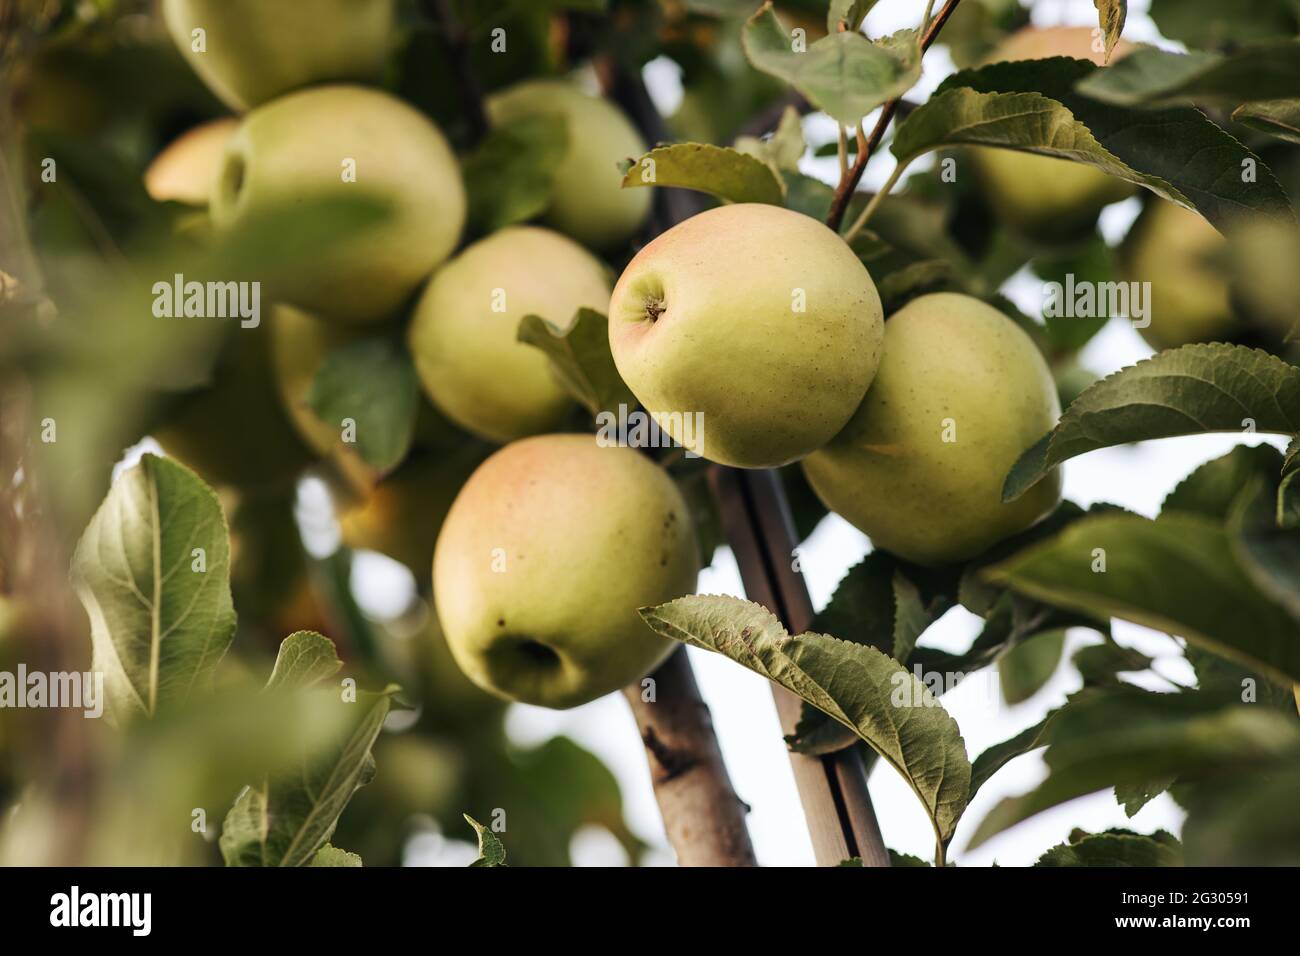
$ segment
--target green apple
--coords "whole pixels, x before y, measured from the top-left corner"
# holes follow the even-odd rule
[[[970,161],[994,213],[1009,226],[1029,238],[1045,242],[1065,241],[1091,229],[1103,207],[1134,195],[1136,187],[1087,165],[1056,158],[990,147],[969,147]],[[1018,61],[1067,56],[1103,64],[1103,53],[1096,49],[1092,27],[1023,28],[1005,39],[986,62]],[[1111,63],[1136,48],[1122,39],[1111,55]]]
[[[180,395],[166,407],[150,432],[168,454],[188,465],[210,483],[247,489],[281,489],[288,486],[315,457],[300,440],[281,409],[272,374],[268,338],[263,328],[231,327],[208,386]]]
[[[465,218],[466,199],[457,161],[440,130],[418,111],[388,94],[360,87],[339,85],[315,88],[286,95],[248,114],[227,144],[210,207],[215,226],[225,230],[282,209],[305,196],[367,195],[387,205],[390,214],[382,223],[338,244],[271,292],[275,297],[327,319],[373,322],[390,316],[455,248]]]
[[[477,441],[467,440],[463,447],[450,452],[416,451],[390,475],[380,480],[358,506],[344,511],[339,517],[343,542],[349,547],[380,552],[405,565],[422,584],[428,581],[437,536],[446,515],[461,488],[485,457],[487,449]]]
[[[619,372],[639,401],[677,441],[714,462],[741,467],[774,467],[794,461],[824,445],[845,425],[870,385],[880,360],[883,330],[881,302],[869,272],[837,234],[810,217],[772,205],[737,203],[702,212],[660,235],[633,258],[616,284],[609,311],[610,346]]]
[[[831,443],[802,462],[808,480],[823,503],[870,537],[874,546],[919,564],[934,566],[965,560],[1035,523],[1054,508],[1060,496],[1059,472],[1054,472],[1013,503],[1000,501],[1004,479],[1016,460],[1055,425],[1060,413],[1056,389],[1046,362],[1027,334],[999,311],[973,297],[940,292],[914,299],[885,322],[884,356],[876,379],[851,421]]]
[[[516,340],[520,319],[534,313],[566,329],[582,306],[605,313],[609,303],[610,279],[606,266],[578,244],[555,232],[537,227],[509,227],[473,244],[435,273],[417,304],[409,331],[409,344],[422,384],[435,406],[458,425],[482,437],[500,443],[557,428],[574,403],[551,370],[549,359],[539,349]]]
[[[221,167],[226,144],[238,127],[238,119],[227,117],[196,126],[180,136],[158,154],[147,169],[144,176],[145,188],[150,197],[159,201],[173,201],[194,206],[206,206]]]
[[[327,81],[378,79],[392,42],[395,0],[171,0],[164,0],[163,13],[167,28],[180,51],[207,86],[229,106],[243,111],[294,89]],[[202,30],[202,51],[196,50],[195,30]]]
[[[438,539],[433,568],[435,603],[448,643],[459,666],[476,684],[509,699],[556,708],[573,707],[618,689],[652,671],[674,648],[644,625],[636,610],[693,592],[700,558],[686,502],[666,472],[631,448],[599,445],[593,435],[555,434],[523,439],[498,451],[474,473],[453,504]]]
[[[1241,329],[1232,307],[1226,265],[1216,262],[1214,257],[1224,255],[1228,241],[1200,214],[1153,196],[1120,247],[1120,268],[1126,282],[1150,282],[1148,304],[1150,325],[1138,331],[1155,350],[1175,348],[1185,344],[1223,340]]]
[[[588,94],[565,80],[530,80],[491,96],[486,103],[490,120],[495,126],[533,115],[554,114],[565,118],[568,137],[568,149],[556,172],[551,203],[544,216],[548,224],[596,250],[610,248],[629,240],[646,218],[651,202],[650,189],[623,189],[619,162],[640,157],[648,150],[645,142],[621,111],[608,100]]]

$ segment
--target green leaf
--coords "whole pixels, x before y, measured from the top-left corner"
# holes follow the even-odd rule
[[[118,477],[75,548],[71,571],[74,588],[90,619],[93,654],[92,670],[103,673],[108,710],[119,717],[139,712],[149,715],[185,702],[196,691],[205,689],[234,635],[236,620],[230,589],[229,542],[224,515],[215,494],[192,471],[173,461],[146,453],[139,463]]]
[[[1300,30],[1297,20],[1298,12],[1292,0],[1233,0],[1232,4],[1219,0],[1152,0],[1149,13],[1164,37],[1198,48],[1210,49],[1229,44],[1250,42],[1294,35]]]
[[[966,292],[966,287],[952,262],[942,259],[931,259],[912,263],[880,277],[877,284],[885,315],[892,314],[916,297],[934,292],[947,291]]]
[[[901,96],[918,81],[922,69],[918,39],[913,31],[904,31],[877,44],[855,31],[833,32],[807,46],[804,34],[793,34],[778,20],[769,0],[745,25],[741,38],[747,59],[756,69],[789,83],[818,108],[844,126],[855,126],[867,115],[888,100]]]
[[[1161,508],[1161,515],[1173,512],[1189,512],[1225,521],[1241,491],[1256,478],[1275,475],[1280,471],[1282,456],[1268,444],[1255,446],[1239,445],[1226,454],[1199,466],[1178,484],[1165,498]]]
[[[888,849],[891,867],[902,867],[906,868],[923,867],[930,867],[931,863],[923,859],[913,855],[901,853],[892,849]]]
[[[792,106],[787,106],[776,129],[768,139],[749,136],[739,137],[733,145],[736,150],[759,159],[779,171],[783,170],[797,172],[799,162],[807,148],[802,129],[802,119],[799,111]]]
[[[1232,117],[1234,121],[1292,143],[1300,143],[1300,98],[1290,98],[1246,103],[1234,110]]]
[[[616,414],[620,404],[634,410],[639,404],[619,375],[610,351],[607,319],[603,314],[583,307],[575,315],[567,329],[537,315],[526,315],[520,322],[517,335],[519,341],[539,348],[551,361],[552,368],[568,392],[593,414],[607,411]]]
[[[1022,552],[986,571],[991,580],[1041,600],[1102,618],[1118,617],[1179,636],[1267,674],[1284,684],[1300,680],[1300,640],[1294,620],[1279,606],[1270,600],[1233,559],[1229,534],[1220,523],[1196,515],[1175,513],[1154,521],[1127,515],[1091,517],[1073,524],[1053,538]],[[1105,571],[1094,571],[1094,564],[1104,558]]]
[[[318,633],[311,631],[296,631],[282,641],[271,675],[266,686],[268,690],[283,688],[304,688],[314,685],[338,672],[342,665],[333,642]]]
[[[952,605],[951,582],[945,574],[907,564],[885,552],[876,551],[869,554],[845,574],[825,608],[815,616],[812,627],[815,631],[832,634],[845,640],[874,647],[900,661],[906,661],[920,634]]]
[[[967,847],[973,849],[1004,830],[1047,809],[1095,791],[1123,784],[1144,783],[1169,776],[1250,773],[1252,768],[1300,755],[1300,729],[1276,714],[1259,709],[1235,707],[1217,708],[1196,694],[1156,694],[1127,687],[1103,694],[1093,694],[1069,703],[1053,719],[1050,743],[1044,755],[1050,773],[1040,786],[1021,796],[1004,799],[980,822]]]
[[[1174,782],[1174,777],[1169,777],[1162,780],[1153,782],[1119,784],[1115,788],[1116,801],[1122,806],[1127,816],[1132,819],[1143,807],[1158,796],[1167,791]]]
[[[1072,275],[1076,289],[1083,283],[1096,283],[1095,288],[1101,288],[1101,283],[1112,282],[1118,278],[1114,264],[1112,251],[1101,236],[1095,233],[1085,241],[1068,249],[1044,254],[1032,261],[1031,266],[1034,272],[1045,283],[1059,283],[1063,299]],[[1068,317],[1055,314],[1055,310],[1045,309],[1043,317],[1048,338],[1052,345],[1063,351],[1076,352],[1089,342],[1108,322],[1110,316],[1102,315],[1094,318]]]
[[[388,471],[400,463],[409,449],[414,432],[419,400],[416,374],[409,353],[391,338],[377,337],[350,343],[331,351],[316,374],[306,397],[307,403],[322,421],[340,429],[340,434],[354,439],[355,449],[362,459],[379,471]]]
[[[478,837],[479,857],[469,866],[474,867],[493,867],[506,866],[506,854],[503,846],[500,841],[490,829],[465,813],[464,818],[474,829]]]
[[[940,846],[948,844],[965,805],[970,781],[970,766],[958,726],[921,682],[875,648],[819,634],[789,635],[774,616],[760,605],[723,596],[692,596],[639,612],[658,635],[719,653],[776,682],[851,729],[903,776],[927,810]]]
[[[1005,741],[991,746],[979,755],[972,764],[971,797],[1000,769],[1015,758],[1047,745],[1050,739],[1051,722],[1060,710],[1053,710],[1039,722]]]
[[[560,736],[551,738],[535,748],[525,751],[511,749],[509,775],[512,780],[505,794],[500,794],[498,785],[493,783],[488,806],[510,806],[511,854],[521,861],[529,855],[555,861],[555,865],[570,865],[570,843],[575,832],[587,825],[603,827],[618,840],[634,861],[645,846],[628,830],[624,816],[622,793],[617,778],[596,756],[567,737]]]
[[[1171,834],[1162,830],[1148,836],[1121,830],[1114,830],[1099,834],[1074,833],[1068,842],[1054,847],[1042,855],[1034,865],[1038,867],[1166,867],[1183,865],[1182,845]]]
[[[633,162],[625,174],[622,184],[624,188],[651,186],[687,188],[711,194],[724,202],[739,203],[753,202],[782,205],[784,200],[784,184],[766,162],[734,149],[699,143],[683,143],[657,147]]]
[[[354,867],[358,868],[363,866],[362,858],[357,854],[334,847],[326,843],[316,854],[309,865],[313,867]]]
[[[1195,52],[1181,54],[1150,48],[1138,49],[1108,69],[1095,71],[1076,87],[1083,95],[1118,106],[1163,106],[1193,103],[1239,104],[1247,101],[1283,99],[1300,95],[1300,41],[1287,39],[1240,48],[1229,55]]]
[[[1228,520],[1233,554],[1247,575],[1261,592],[1289,612],[1300,631],[1300,530],[1279,527],[1276,522],[1275,493],[1273,483],[1263,478],[1255,478],[1240,494]]]
[[[1278,683],[1253,670],[1196,645],[1189,644],[1184,649],[1184,655],[1195,671],[1197,687],[1206,694],[1224,702],[1251,706],[1262,704],[1293,718],[1300,719],[1291,685]]]
[[[463,172],[468,200],[468,219],[473,230],[485,234],[494,232],[506,226],[539,216],[551,203],[555,173],[569,148],[567,123],[560,115],[544,114],[522,118],[496,127],[464,161]]]
[[[1099,16],[1099,25],[1105,35],[1105,57],[1108,61],[1121,36],[1127,14],[1127,7],[1126,0],[1093,0]]]
[[[1137,441],[1219,431],[1240,431],[1253,425],[1255,431],[1288,434],[1300,433],[1300,369],[1262,350],[1226,344],[1202,344],[1166,351],[1113,374],[1084,391],[1064,413],[1055,429],[1023,454],[1008,474],[1003,490],[1003,501],[1014,500],[1044,477],[1050,469],[1075,456],[1101,448]]]
[[[827,33],[837,32],[840,22],[845,23],[849,31],[859,31],[865,17],[875,5],[878,0],[830,0],[827,16]]]
[[[921,634],[953,604],[952,583],[946,575],[906,564],[885,552],[875,551],[849,570],[840,582],[826,607],[813,619],[812,630],[873,647],[901,662],[907,662]],[[852,745],[857,739],[856,733],[810,704],[805,704],[799,721],[787,742],[792,751],[811,754],[831,753]]]
[[[1010,651],[998,659],[999,676],[1003,697],[1007,704],[1013,705],[1027,700],[1040,690],[1054,674],[1060,661],[1064,645],[1065,631],[1057,629],[1031,636],[1012,647]]]
[[[245,789],[226,816],[218,845],[228,866],[309,866],[333,833],[339,818],[355,791],[371,779],[375,771],[371,749],[388,714],[397,688],[391,686],[378,694],[353,692],[351,696],[316,686],[337,672],[337,658],[331,641],[315,632],[296,632],[283,642],[266,691],[288,690],[308,694],[319,703],[348,712],[344,731],[317,752],[301,754],[297,767],[272,774],[268,779]]]
[[[892,150],[902,159],[948,145],[967,144],[999,146],[1086,163],[1116,177],[1138,184],[1175,203],[1195,209],[1221,230],[1262,215],[1290,223],[1296,219],[1285,191],[1261,159],[1194,108],[1130,109],[1102,103],[1074,92],[1076,85],[1099,69],[1087,61],[1059,57],[1042,60],[1000,63],[953,75],[943,82],[931,100],[913,112],[897,130]],[[1240,170],[1245,159],[1258,165],[1257,181],[1243,182]]]
[[[1154,659],[1109,640],[1101,644],[1085,646],[1075,653],[1072,661],[1083,679],[1085,686],[1112,685],[1119,683],[1118,675],[1127,672],[1138,672],[1146,670],[1152,665]]]
[[[1188,864],[1198,866],[1300,866],[1300,816],[1295,811],[1300,804],[1300,771],[1293,760],[1290,765],[1271,766],[1268,774],[1254,774],[1223,778],[1180,793],[1180,801],[1188,810],[1182,833]]]
[[[1282,470],[1282,478],[1278,494],[1278,524],[1282,527],[1290,529],[1300,528],[1300,436],[1291,441],[1287,449]]]

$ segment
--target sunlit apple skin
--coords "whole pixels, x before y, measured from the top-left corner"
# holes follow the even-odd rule
[[[462,428],[498,444],[558,427],[574,402],[559,383],[544,352],[516,339],[520,321],[529,314],[536,314],[565,329],[581,307],[604,312],[609,302],[610,277],[605,265],[577,243],[555,232],[537,227],[509,227],[471,245],[435,273],[416,306],[409,333],[409,344],[423,387],[435,406]]]
[[[1031,239],[1061,243],[1091,229],[1103,207],[1134,195],[1136,187],[1082,163],[991,147],[970,147],[967,155],[994,212],[1013,229]],[[1025,28],[1009,36],[988,58],[987,63],[1029,60],[1060,56],[1090,60],[1101,67],[1104,55],[1094,48],[1093,29],[1088,27]],[[1121,39],[1109,60],[1114,63],[1137,47]]]
[[[158,154],[147,169],[144,178],[145,188],[151,198],[160,201],[173,201],[195,206],[206,206],[221,167],[225,146],[238,127],[238,120],[232,117],[225,117],[196,126],[180,136]]]
[[[619,162],[640,157],[648,146],[622,112],[608,100],[588,94],[565,80],[530,80],[489,97],[486,109],[494,126],[540,114],[558,114],[566,118],[569,146],[555,174],[553,197],[543,219],[550,225],[581,243],[596,249],[607,249],[629,240],[645,221],[652,199],[649,189],[623,189]]]
[[[1161,199],[1152,198],[1121,245],[1119,260],[1124,279],[1131,282],[1150,282],[1149,325],[1138,331],[1155,350],[1176,348],[1185,344],[1225,340],[1241,330],[1231,304],[1229,282],[1223,265],[1214,263],[1214,256],[1224,254],[1227,241],[1202,215]]]
[[[576,706],[613,691],[651,672],[674,647],[650,631],[637,614],[638,607],[658,604],[694,591],[700,556],[685,501],[665,471],[631,448],[598,445],[592,435],[550,435],[522,439],[497,452],[476,471],[451,507],[438,540],[433,569],[435,604],[453,656],[466,675],[483,688],[513,700],[561,709]]]
[[[249,113],[228,142],[209,208],[218,229],[232,229],[250,218],[308,196],[370,196],[387,205],[391,214],[380,224],[342,242],[322,258],[304,263],[302,271],[282,288],[270,290],[277,298],[326,319],[355,322],[376,321],[390,316],[455,248],[464,222],[466,202],[459,166],[446,140],[435,125],[412,107],[385,93],[356,86],[333,85],[291,93]],[[346,181],[344,160],[355,161],[355,181]]]
[[[611,350],[621,376],[639,400],[677,440],[714,462],[748,468],[774,467],[794,461],[824,445],[846,424],[872,381],[880,360],[883,328],[881,301],[868,271],[839,236],[814,219],[779,207],[761,204],[734,204],[703,212],[665,232],[638,253],[618,280],[609,307]],[[681,425],[697,412],[701,414],[702,432],[688,435]]]
[[[220,99],[236,110],[249,109],[293,89],[329,81],[378,79],[393,38],[394,0],[169,0],[163,2],[163,14],[170,35],[195,72]],[[193,30],[202,28],[206,33],[206,51],[193,51]]]
[[[850,423],[828,446],[803,460],[804,472],[823,503],[869,536],[874,546],[926,566],[937,566],[969,559],[1036,522],[1054,508],[1060,496],[1059,472],[1054,472],[1020,498],[1004,505],[1000,497],[1005,477],[1016,460],[1055,425],[1061,411],[1056,388],[1046,363],[1026,333],[995,309],[971,297],[942,292],[913,300],[885,322],[884,356],[876,379]]]

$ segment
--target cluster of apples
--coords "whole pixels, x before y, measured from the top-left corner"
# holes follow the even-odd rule
[[[266,328],[235,330],[210,385],[172,405],[152,433],[166,449],[215,482],[258,491],[291,480],[315,457],[331,456],[352,481],[340,522],[346,544],[385,552],[426,577],[438,542],[434,589],[440,623],[458,665],[480,685],[512,699],[562,707],[593,699],[653,669],[672,648],[643,626],[635,609],[691,592],[701,562],[687,504],[668,474],[631,448],[599,448],[591,437],[555,434],[573,407],[541,352],[515,341],[518,323],[527,314],[541,314],[563,328],[581,307],[607,310],[613,278],[597,253],[627,243],[649,212],[649,193],[620,189],[617,162],[647,149],[634,127],[615,106],[565,80],[531,80],[494,94],[486,105],[494,126],[541,113],[563,117],[569,145],[556,173],[543,226],[507,227],[460,249],[468,204],[458,160],[435,122],[375,85],[394,42],[394,0],[165,0],[162,11],[176,45],[211,90],[240,115],[199,126],[160,154],[145,175],[153,198],[204,207],[203,223],[218,232],[256,221],[293,241],[293,204],[306,197],[364,194],[387,208],[387,218],[269,289],[276,303]],[[327,355],[338,346],[404,327],[424,393],[412,454],[393,473],[377,481],[341,443],[339,427],[320,420],[305,398]],[[494,443],[507,446],[484,461]]]
[[[242,330],[216,381],[154,430],[163,446],[215,481],[254,484],[301,467],[294,448],[351,461],[333,424],[319,420],[304,399],[326,355],[337,346],[402,325],[425,395],[413,453],[393,474],[369,486],[342,519],[345,542],[386,552],[432,580],[437,614],[456,662],[480,686],[514,700],[564,708],[591,700],[650,672],[672,648],[644,627],[635,610],[693,591],[701,558],[687,504],[666,472],[632,448],[599,446],[591,435],[558,434],[573,405],[541,352],[515,339],[520,319],[538,313],[563,328],[582,307],[608,313],[612,358],[636,398],[691,450],[724,465],[763,469],[799,461],[823,501],[886,549],[920,564],[964,561],[1036,521],[1056,506],[1060,482],[1049,478],[1011,505],[999,500],[1003,478],[1016,458],[1055,423],[1060,411],[1050,371],[1027,335],[999,311],[967,295],[941,294],[917,298],[885,322],[873,278],[841,238],[816,220],[779,207],[739,203],[703,212],[659,236],[633,258],[616,284],[598,253],[625,245],[645,221],[648,190],[620,190],[617,162],[645,151],[641,137],[614,105],[561,80],[530,81],[491,96],[487,114],[494,125],[541,113],[564,117],[569,142],[542,225],[506,227],[459,250],[468,205],[457,159],[437,125],[408,104],[372,86],[392,45],[394,0],[164,0],[164,14],[178,46],[212,90],[241,115],[196,129],[158,157],[145,180],[154,197],[206,205],[213,229],[229,229],[272,212],[285,217],[301,197],[358,191],[384,201],[390,217],[277,288],[269,335]],[[290,440],[272,429],[259,445],[229,423],[232,415],[264,428],[282,410]],[[698,413],[704,429],[686,432],[673,424]]]

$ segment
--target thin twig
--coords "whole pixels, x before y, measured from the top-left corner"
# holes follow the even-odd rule
[[[885,183],[871,198],[857,218],[843,236],[845,242],[851,243],[866,225],[881,203],[897,183],[909,164],[905,162],[898,162]]]
[[[854,163],[846,177],[842,177],[835,191],[826,222],[829,227],[838,231],[850,201],[860,181],[870,156],[879,145],[899,105],[900,97],[885,102],[879,118],[866,143],[860,147]],[[944,6],[925,28],[920,44],[920,50],[922,57],[934,41],[961,0],[946,0]]]

